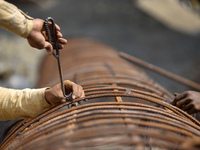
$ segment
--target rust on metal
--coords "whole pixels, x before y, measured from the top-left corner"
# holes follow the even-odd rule
[[[75,39],[70,41],[64,50],[61,51],[61,56],[63,72],[63,78],[74,81],[78,84],[82,85],[85,91],[85,98],[74,99],[78,106],[72,108],[70,101],[49,110],[35,118],[22,121],[12,128],[1,146],[1,150],[13,150],[24,149],[29,150],[38,149],[42,150],[47,149],[49,150],[62,149],[146,149],[198,149],[200,138],[200,122],[190,115],[169,103],[174,97],[160,85],[146,75],[144,71],[119,57],[117,51],[112,48],[87,39]],[[44,60],[41,67],[41,78],[37,87],[45,87],[52,86],[59,83],[59,77],[57,73],[57,65],[54,58],[47,56]]]
[[[123,52],[119,52],[119,55],[123,58],[127,59],[127,60],[137,64],[141,66],[157,73],[169,78],[169,79],[173,79],[173,80],[188,86],[196,90],[200,91],[200,84],[197,83],[182,77],[165,70],[154,65],[146,62],[130,55]]]

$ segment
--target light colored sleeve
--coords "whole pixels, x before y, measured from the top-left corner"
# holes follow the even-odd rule
[[[35,89],[27,89],[19,90],[11,89],[0,87],[0,121],[2,121],[16,119],[22,118],[23,119],[28,118],[32,118],[42,113],[49,108],[51,108],[51,105],[48,103],[47,102],[45,98],[45,89],[47,88]]]
[[[20,36],[26,38],[29,36],[31,29],[32,31],[33,25],[33,18],[30,17],[20,10],[15,6],[14,5],[4,1],[5,0],[0,0],[0,27]]]

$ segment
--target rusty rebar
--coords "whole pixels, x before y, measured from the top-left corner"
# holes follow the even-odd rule
[[[119,57],[117,51],[109,47],[100,44],[96,42],[84,39],[77,39],[69,41],[67,48],[61,51],[61,55],[63,62],[62,66],[64,79],[71,80],[83,86],[86,97],[73,100],[77,103],[77,107],[71,107],[71,102],[69,101],[53,108],[35,118],[24,120],[16,125],[9,133],[1,146],[1,150],[36,149],[47,149],[51,150],[58,149],[143,149],[194,149],[198,149],[199,145],[197,141],[200,140],[200,122],[185,112],[169,103],[174,98],[171,94],[161,86],[146,75],[144,71]],[[46,57],[41,67],[41,79],[38,85],[39,87],[52,86],[60,81],[56,71],[57,67],[53,58]]]
[[[119,55],[123,58],[127,59],[127,60],[139,65],[150,70],[162,75],[170,79],[174,79],[173,80],[185,85],[186,85],[196,90],[200,91],[200,84],[197,83],[188,79],[184,78],[180,76],[165,70],[152,64],[146,62],[140,59],[130,55],[123,52],[119,52]]]

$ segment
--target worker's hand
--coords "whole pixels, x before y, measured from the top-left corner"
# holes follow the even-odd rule
[[[40,19],[34,19],[33,22],[33,28],[30,33],[27,39],[29,44],[31,44],[29,45],[35,48],[41,49],[45,48],[46,49],[48,54],[51,55],[53,51],[53,49],[52,45],[48,42],[47,41],[48,39],[46,35],[46,30],[44,26],[44,21]],[[57,31],[57,35],[59,44],[59,48],[61,49],[63,48],[66,43],[67,45],[67,40],[63,38],[62,39],[62,34],[58,31],[60,31],[60,29],[58,25],[55,25]]]
[[[189,113],[190,114],[196,113],[200,111],[200,92],[190,91],[186,91],[186,92],[179,94],[175,93],[174,96],[175,94],[175,98],[172,104],[176,106]]]
[[[61,88],[61,84],[59,84],[55,85],[55,86],[51,88],[47,88],[45,91],[45,97],[48,103],[49,103],[54,106],[56,106],[60,104],[61,104],[66,102],[65,96],[64,98]],[[72,99],[85,97],[85,95],[83,89],[80,85],[75,84],[75,83],[68,80],[66,80],[64,81],[65,89],[66,94],[70,94],[72,91]]]

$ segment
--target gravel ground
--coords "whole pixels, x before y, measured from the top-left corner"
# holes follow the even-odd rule
[[[93,39],[116,48],[116,49],[127,53],[174,73],[194,81],[200,84],[200,49],[200,34],[192,35],[170,29],[165,25],[151,17],[137,8],[133,0],[83,0],[57,0],[55,1],[51,0],[47,1],[43,0],[37,1],[27,2],[20,0],[22,1],[13,1],[17,6],[32,17],[44,19],[49,16],[53,17],[56,22],[61,28],[62,33],[69,43],[71,38],[76,37],[85,37]],[[34,87],[37,81],[38,67],[43,56],[46,55],[45,51],[38,51],[30,48],[25,39],[20,38],[4,30],[0,29],[0,54],[0,73],[5,73],[1,76],[0,85],[2,86],[16,88]],[[182,92],[186,90],[191,90],[191,88],[182,85],[150,71],[146,70],[147,73],[159,83],[172,93],[177,92]]]

